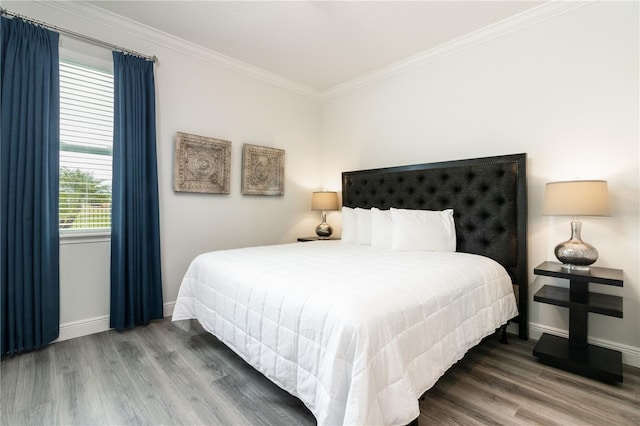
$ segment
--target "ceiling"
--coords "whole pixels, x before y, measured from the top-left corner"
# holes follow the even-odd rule
[[[545,1],[470,1],[85,1],[90,4],[280,76],[318,92],[322,92],[510,17],[542,4]]]

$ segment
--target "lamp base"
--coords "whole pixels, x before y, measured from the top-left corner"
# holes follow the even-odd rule
[[[565,264],[563,263],[560,268],[569,271],[588,271],[590,270],[590,266],[584,266],[569,264]]]
[[[330,225],[323,221],[323,222],[319,224],[316,228],[316,235],[317,235],[319,239],[330,239],[331,234],[332,235],[333,231],[332,227]]]
[[[582,241],[580,237],[581,223],[578,219],[574,218],[571,223],[572,230],[571,239],[562,243],[558,244],[555,248],[554,252],[559,261],[563,263],[562,268],[571,270],[588,271],[590,265],[594,263],[598,257],[598,252],[595,247]]]

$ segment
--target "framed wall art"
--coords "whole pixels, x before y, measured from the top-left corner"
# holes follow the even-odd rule
[[[230,194],[230,186],[231,142],[213,138],[177,132],[174,168],[174,192],[189,192],[219,194]]]
[[[247,144],[243,144],[242,179],[242,195],[273,195],[280,196],[284,195],[284,171],[285,151],[281,149],[272,148]]]

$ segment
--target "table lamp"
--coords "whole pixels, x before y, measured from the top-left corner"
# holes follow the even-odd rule
[[[593,264],[598,258],[598,253],[595,247],[581,240],[581,222],[578,216],[610,216],[610,211],[607,182],[602,180],[584,180],[580,181],[564,181],[547,183],[545,189],[543,215],[572,216],[571,227],[571,238],[567,241],[561,243],[556,246],[554,251],[563,268],[574,270],[589,270],[589,265]]]
[[[316,233],[319,239],[329,239],[333,231],[332,227],[326,223],[326,211],[338,210],[339,207],[337,193],[330,191],[320,191],[318,192],[313,192],[312,197],[312,203],[311,210],[322,211],[322,221],[316,228]]]

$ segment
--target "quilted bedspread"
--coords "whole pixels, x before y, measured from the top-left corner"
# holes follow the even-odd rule
[[[197,319],[203,327],[279,386],[302,400],[316,417],[319,425],[407,425],[419,415],[418,399],[451,366],[483,338],[518,314],[510,279],[502,266],[487,258],[463,253],[396,251],[343,243],[338,240],[289,244],[218,251],[199,255],[191,264],[182,282],[172,320]]]

